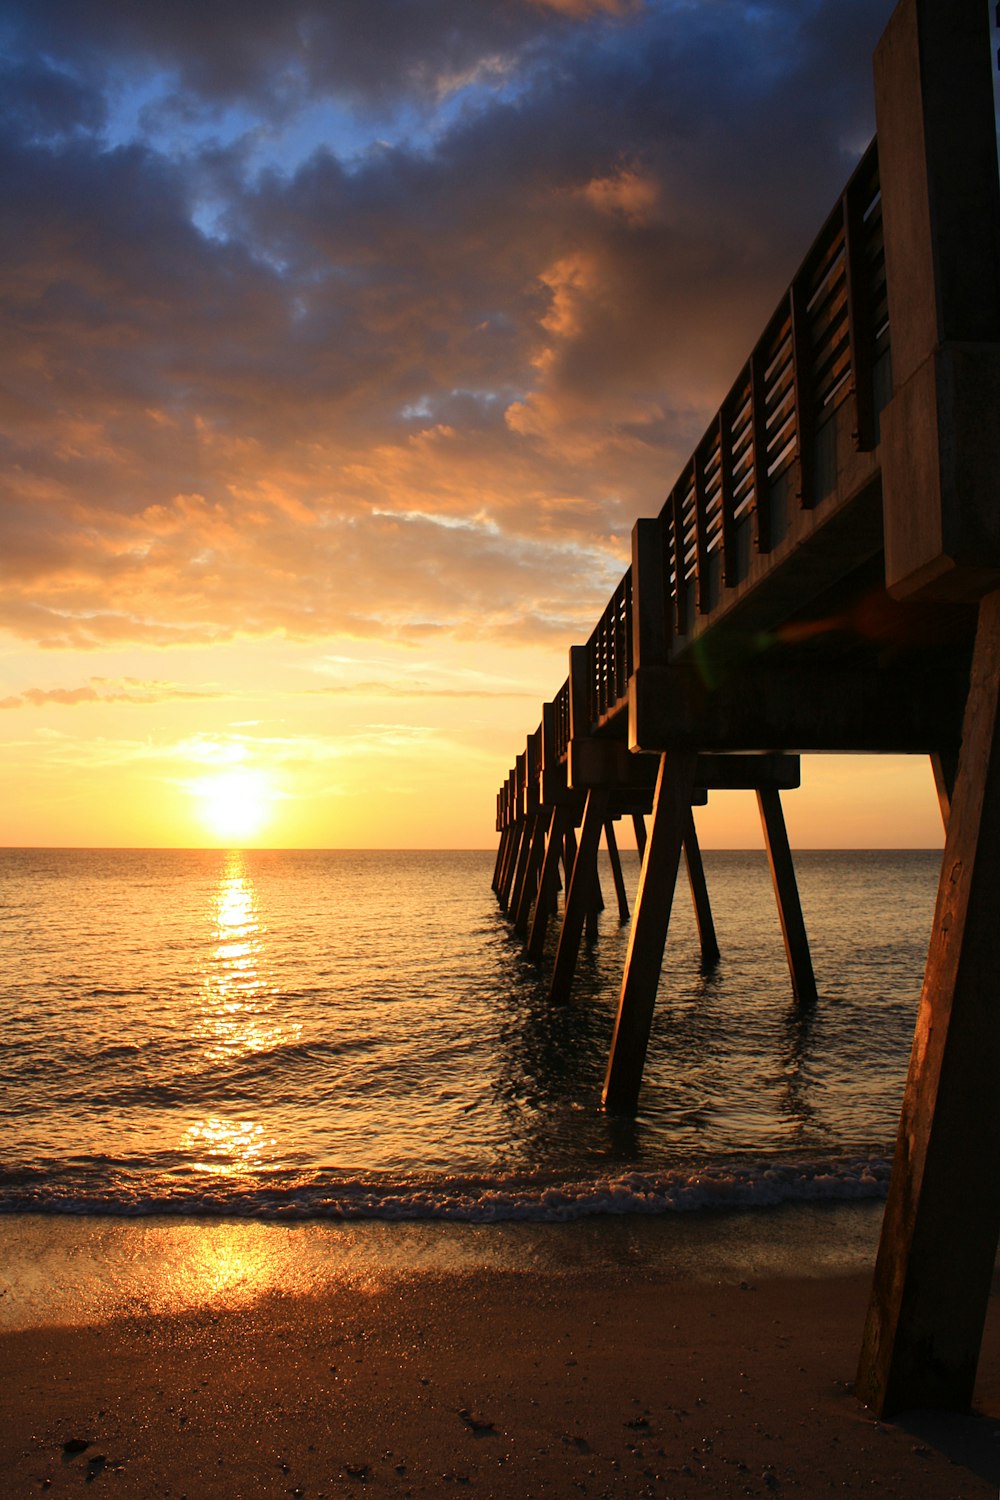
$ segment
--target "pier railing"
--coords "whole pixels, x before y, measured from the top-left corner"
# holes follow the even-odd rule
[[[667,496],[659,513],[664,598],[662,656],[679,653],[749,576],[751,557],[772,554],[788,534],[790,509],[819,510],[836,487],[834,415],[845,402],[853,403],[851,435],[858,452],[876,449],[880,414],[891,392],[891,356],[877,143],[873,140],[704,435]],[[634,664],[633,569],[628,568],[586,644],[589,731],[596,734],[626,711]],[[555,696],[555,750],[560,761],[566,758],[571,734],[568,681]]]

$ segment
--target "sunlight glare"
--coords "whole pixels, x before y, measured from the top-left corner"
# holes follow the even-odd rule
[[[267,779],[262,772],[240,767],[206,777],[197,783],[195,790],[201,801],[201,818],[205,825],[218,836],[225,839],[242,839],[254,837],[269,819],[271,794]]]

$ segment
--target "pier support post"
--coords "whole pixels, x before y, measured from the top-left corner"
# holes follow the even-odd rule
[[[502,828],[494,872],[492,888],[499,897],[507,852],[511,834],[511,825],[506,825]]]
[[[536,899],[539,871],[544,851],[545,832],[547,823],[547,810],[540,806],[530,820],[532,827],[527,858],[524,869],[524,876],[516,894],[514,929],[525,939],[528,934],[528,921],[532,903]]]
[[[528,828],[526,820],[519,818],[514,826],[514,836],[512,840],[500,893],[500,903],[504,912],[508,912],[511,902],[511,896],[521,855],[521,851],[528,837]]]
[[[966,1410],[971,1401],[1000,1229],[1000,965],[996,940],[997,902],[1000,889],[1000,591],[981,603],[971,680],[926,969],[856,1387],[859,1398],[879,1416],[914,1407]]]
[[[620,925],[625,925],[629,920],[629,909],[626,890],[616,837],[613,818],[605,821],[605,839],[615,887],[618,904]]]
[[[606,1110],[625,1113],[636,1111],[685,830],[689,818],[697,757],[689,753],[666,753],[661,756],[650,827],[641,872],[602,1099]]]
[[[635,813],[633,816],[633,826],[636,838],[637,848],[641,861],[644,856],[647,838],[645,819],[642,813]]]
[[[607,787],[593,786],[587,793],[582,825],[570,876],[559,941],[550,989],[550,1000],[563,1003],[569,999],[585,920],[593,904],[599,842],[609,800]]]
[[[951,804],[957,771],[957,752],[932,752],[930,759],[943,824],[946,834],[950,817]]]
[[[535,908],[528,937],[527,955],[534,960],[540,960],[542,956],[549,917],[554,912],[558,878],[558,867],[563,845],[563,816],[559,805],[554,805],[550,811],[548,831]]]
[[[521,893],[525,883],[531,851],[535,824],[534,813],[525,817],[512,886],[508,903],[509,913],[515,920],[519,907]]]
[[[780,800],[780,793],[776,787],[760,787],[756,792],[785,948],[795,998],[801,1004],[814,1003],[817,998],[816,984],[791,853]]]
[[[720,956],[700,849],[693,816],[690,809],[684,835],[685,859],[699,936],[703,969],[710,969],[718,963]]]

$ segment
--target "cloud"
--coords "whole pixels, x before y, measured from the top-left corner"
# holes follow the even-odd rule
[[[401,8],[373,2],[119,5],[54,0],[5,8],[8,73],[0,119],[2,376],[0,400],[0,629],[47,648],[193,644],[272,635],[534,640],[586,630],[623,569],[635,515],[654,513],[794,269],[871,128],[870,52],[891,0],[779,0],[753,7],[520,0],[470,7],[456,0],[421,0]]]
[[[72,688],[28,688],[0,699],[0,710],[54,705],[71,707],[83,704],[125,703],[146,705],[176,700],[216,699],[225,695],[216,690],[190,688],[174,683],[126,678],[114,680],[94,676],[86,684]]]

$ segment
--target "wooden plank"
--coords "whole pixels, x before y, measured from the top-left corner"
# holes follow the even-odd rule
[[[814,1003],[817,998],[816,984],[791,853],[780,800],[780,793],[775,787],[762,787],[756,792],[794,996],[800,1004]]]
[[[598,850],[601,832],[606,815],[609,793],[605,787],[592,787],[587,795],[579,841],[573,861],[556,958],[550,988],[550,999],[557,1004],[569,1001],[583,929],[588,912],[592,909]]]
[[[1000,950],[996,941],[997,893],[1000,888],[1000,591],[982,602],[971,683],[926,968],[856,1388],[859,1396],[879,1417],[916,1406],[966,1410],[971,1401],[1000,1228]]]
[[[844,228],[846,249],[846,269],[849,335],[855,417],[853,440],[859,451],[870,451],[876,447],[876,420],[873,375],[874,340],[872,334],[864,240],[864,226],[861,217],[862,206],[858,201],[860,187],[865,185],[854,178],[843,195]]]
[[[700,942],[703,969],[713,968],[718,962],[720,955],[701,854],[693,816],[689,809],[684,835],[684,848],[686,865]]]
[[[771,535],[766,454],[767,450],[764,373],[759,349],[751,355],[750,367],[752,456],[754,491],[753,539],[756,550],[763,555],[771,551]]]
[[[620,925],[626,925],[629,920],[629,909],[626,890],[613,820],[606,819],[604,828],[606,844],[614,882],[618,904]]]
[[[696,758],[684,753],[662,756],[654,800],[653,817],[643,861],[603,1093],[604,1107],[613,1112],[632,1113],[637,1105],[685,830],[690,814]]]
[[[727,676],[707,695],[699,676],[684,665],[637,669],[631,688],[629,733],[632,749],[648,752],[695,750],[706,752],[782,751],[926,753],[958,744],[968,676],[966,649],[930,648],[888,664],[873,654],[868,660],[817,665],[781,664],[777,653]]]
[[[805,304],[804,288],[800,277],[792,286],[790,292],[796,425],[799,471],[799,502],[803,509],[811,509],[815,501],[814,468],[814,448],[815,422],[812,386],[811,357],[808,332],[808,316]]]

